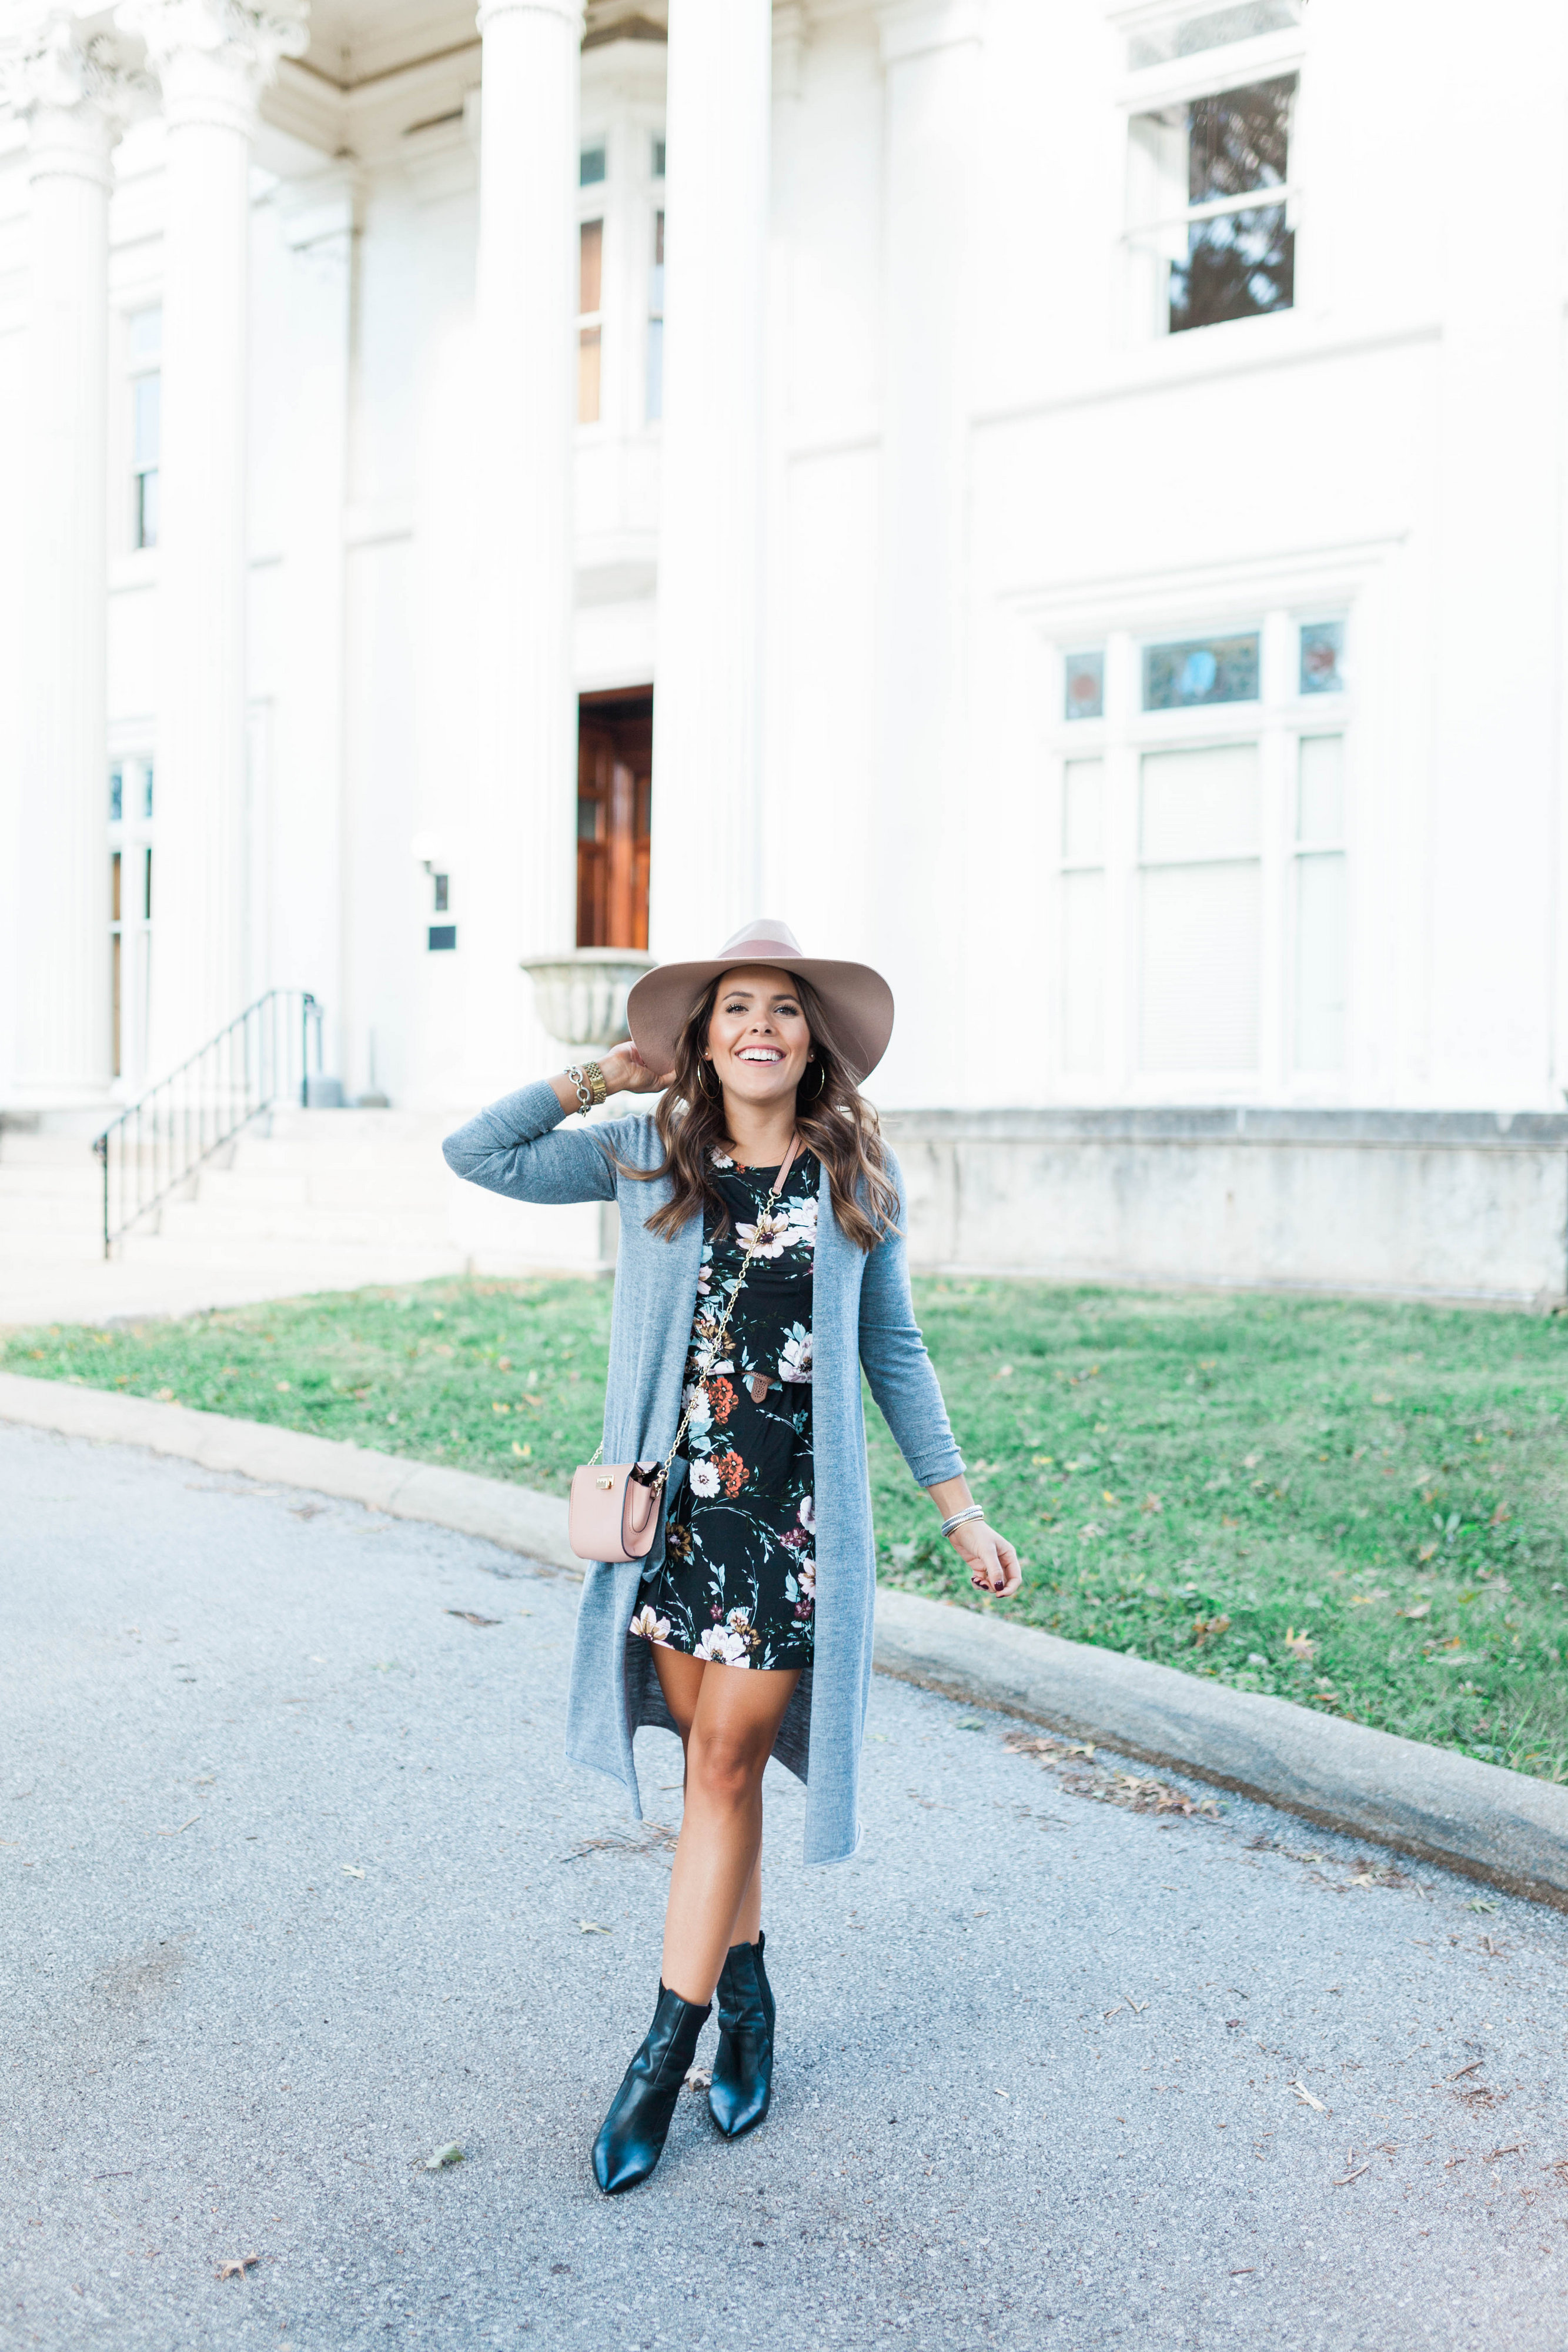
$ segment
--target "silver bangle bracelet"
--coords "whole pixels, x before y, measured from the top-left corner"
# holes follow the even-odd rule
[[[978,1505],[972,1505],[943,1520],[940,1529],[941,1537],[946,1538],[958,1526],[967,1522],[984,1518],[986,1515],[985,1507]]]

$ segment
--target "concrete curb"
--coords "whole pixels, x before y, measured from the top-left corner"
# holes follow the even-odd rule
[[[1197,1778],[1518,1894],[1568,1910],[1568,1790],[1266,1696],[885,1587],[878,1587],[875,1661],[878,1670]],[[566,1502],[520,1486],[246,1421],[60,1382],[0,1373],[0,1420],[96,1441],[139,1445],[223,1471],[358,1502],[371,1508],[479,1537],[555,1570],[580,1577],[582,1566],[568,1547]]]
[[[0,1373],[0,1418],[63,1434],[140,1446],[224,1471],[356,1502],[391,1516],[428,1522],[488,1540],[549,1568],[580,1576],[582,1564],[569,1549],[566,1501],[504,1482],[246,1420],[62,1382]]]
[[[1521,1895],[1568,1910],[1568,1790],[1457,1754],[1130,1656],[1058,1638],[1029,1627],[879,1586],[875,1663],[880,1670],[1194,1777]]]

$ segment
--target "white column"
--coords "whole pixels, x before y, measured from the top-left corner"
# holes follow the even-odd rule
[[[664,383],[655,691],[650,941],[658,956],[697,953],[759,913],[763,456],[772,24],[769,0],[670,0],[668,59]]]
[[[880,824],[876,866],[877,930],[900,1012],[892,1051],[877,1082],[881,1100],[913,1106],[949,1101],[958,1078],[966,966],[987,947],[965,919],[967,747],[963,707],[963,514],[973,149],[981,8],[978,0],[882,0],[878,14],[885,79],[883,180],[885,341],[884,348]]]
[[[168,131],[165,183],[155,858],[150,1060],[155,1075],[172,1066],[243,1009],[245,900],[247,296],[250,224],[249,167],[259,92],[281,55],[304,48],[306,0],[277,0],[256,8],[231,0],[120,0],[116,22],[142,35],[162,88]]]
[[[518,1083],[526,1064],[546,1051],[519,958],[575,945],[576,712],[573,651],[576,225],[580,0],[484,0],[477,17],[483,42],[477,303],[482,401],[478,579],[483,605],[477,776],[452,888],[464,972],[465,1083],[479,1095]]]
[[[129,88],[108,43],[82,44],[72,8],[44,4],[13,16],[0,59],[0,88],[28,123],[30,205],[26,433],[22,462],[23,617],[17,978],[21,1007],[18,1077],[22,1100],[43,1107],[102,1098],[110,1080],[110,926],[106,730],[106,488],[107,259],[110,156]]]

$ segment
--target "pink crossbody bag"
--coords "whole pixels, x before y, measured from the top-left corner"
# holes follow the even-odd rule
[[[683,1415],[670,1449],[662,1465],[653,1462],[611,1465],[601,1464],[602,1444],[591,1462],[573,1472],[569,1506],[569,1541],[573,1552],[585,1560],[616,1563],[644,1559],[652,1549],[658,1525],[660,1505],[672,1464],[689,1426],[690,1408]],[[731,1316],[762,1234],[760,1220],[728,1294],[723,1319],[708,1353],[704,1378],[725,1355]],[[770,1203],[781,1192],[799,1146],[799,1137],[794,1137],[769,1191]]]

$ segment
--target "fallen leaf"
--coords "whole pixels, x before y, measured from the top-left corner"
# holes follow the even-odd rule
[[[1364,2163],[1339,2179],[1333,2180],[1330,2185],[1337,2188],[1347,2185],[1363,2175],[1370,2168],[1369,2164]]]
[[[966,1730],[978,1730],[986,1727],[984,1722],[977,1718],[967,1718],[959,1720],[954,1727]]]
[[[613,1932],[610,1927],[598,1923],[580,1920],[578,1923],[579,1931],[584,1933],[600,1933],[609,1935]]]
[[[1429,1542],[1420,1547],[1417,1554],[1418,1561],[1424,1563],[1430,1561],[1436,1555],[1438,1548],[1436,1543]]]
[[[471,1611],[447,1607],[445,1613],[453,1615],[476,1627],[489,1627],[498,1624],[500,1621],[483,1616]]]
[[[365,1875],[365,1871],[362,1867],[342,1864],[343,1874],[358,1879],[363,1879]]]
[[[1283,1646],[1288,1653],[1298,1659],[1310,1662],[1314,1653],[1314,1643],[1304,1629],[1299,1633],[1294,1628],[1288,1625]]]
[[[1288,2086],[1292,2089],[1300,2100],[1320,2113],[1328,2114],[1332,2112],[1325,2105],[1309,2091],[1298,2080],[1292,2080]]]
[[[1403,1608],[1396,1612],[1399,1617],[1412,1621],[1424,1619],[1430,1614],[1431,1603],[1427,1601],[1421,1601]]]
[[[220,2281],[236,2277],[244,2278],[249,2268],[259,2263],[259,2256],[254,2252],[242,2257],[223,2263],[217,2268],[215,2275]]]
[[[433,2172],[464,2161],[464,2152],[459,2144],[450,2143],[434,2152],[425,2162],[422,2168],[428,2172]]]
[[[1515,2143],[1508,2146],[1494,2148],[1483,2160],[1489,2162],[1507,2155],[1522,2152],[1522,2144]]]
[[[1488,1898],[1475,1897],[1468,1900],[1465,1907],[1473,1912],[1490,1914],[1495,1914],[1498,1907],[1496,1903]]]
[[[695,2094],[710,2088],[712,2079],[710,2071],[700,2068],[694,2063],[685,2077],[685,2084]]]

